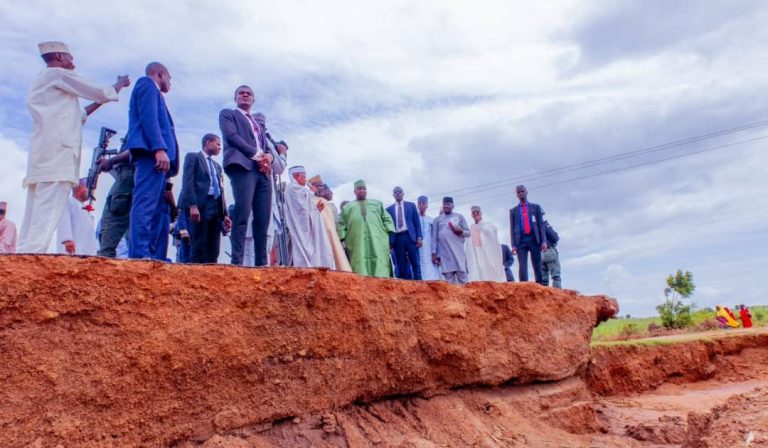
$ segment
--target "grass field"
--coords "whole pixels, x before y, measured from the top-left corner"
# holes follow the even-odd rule
[[[648,325],[652,323],[660,326],[660,319],[656,317],[648,318],[630,318],[612,319],[599,325],[594,331],[592,337],[592,341],[609,341],[619,339],[620,335],[628,333],[637,333],[641,334],[646,333]],[[768,306],[755,306],[749,308],[752,315],[753,326],[763,326],[768,325]],[[689,329],[693,330],[700,324],[706,320],[714,318],[714,312],[709,310],[698,310],[693,312],[693,323]],[[631,331],[625,330],[632,325]],[[738,312],[734,311],[734,313],[738,318]]]

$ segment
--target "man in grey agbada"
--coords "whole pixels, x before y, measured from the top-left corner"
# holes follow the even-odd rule
[[[444,197],[443,202],[443,214],[434,219],[432,234],[432,252],[433,262],[438,265],[446,281],[453,284],[464,284],[468,281],[467,259],[465,249],[465,239],[470,237],[470,230],[465,218],[460,214],[453,212],[454,205],[452,197]]]

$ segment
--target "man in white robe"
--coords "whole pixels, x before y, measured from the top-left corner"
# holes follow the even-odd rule
[[[18,253],[45,253],[62,214],[66,207],[71,188],[77,185],[80,165],[82,128],[86,117],[104,103],[118,100],[118,92],[131,83],[127,76],[118,76],[116,84],[108,87],[101,86],[84,79],[74,72],[73,58],[67,46],[61,42],[45,42],[38,45],[41,55],[47,66],[34,80],[27,99],[27,104],[33,120],[33,131],[28,151],[27,169],[23,184],[27,191],[26,207],[19,240]],[[78,100],[79,96],[95,102],[81,110]]]
[[[487,281],[506,282],[506,277],[504,269],[502,249],[498,239],[498,230],[493,223],[482,221],[482,212],[479,206],[471,206],[471,213],[475,223],[470,226],[470,238],[466,240],[465,244],[467,257],[469,281]]]
[[[95,218],[91,212],[85,208],[85,203],[88,199],[86,183],[86,179],[82,178],[78,186],[72,190],[72,195],[68,200],[67,208],[61,215],[57,228],[57,252],[63,254],[96,256],[99,246],[95,230]]]
[[[442,280],[439,267],[433,261],[431,252],[432,242],[433,218],[425,215],[428,208],[428,196],[419,196],[417,200],[417,206],[422,229],[422,245],[419,249],[420,264],[422,280]]]
[[[339,271],[348,272],[353,272],[346,253],[338,235],[337,227],[338,223],[338,213],[334,204],[330,201],[332,198],[332,192],[328,197],[330,190],[326,184],[324,184],[320,175],[316,175],[308,180],[309,187],[315,196],[315,202],[322,218],[327,240],[334,256],[335,269]]]
[[[285,223],[290,236],[290,248],[293,266],[302,267],[326,267],[332,269],[336,269],[332,251],[326,236],[322,218],[314,199],[314,195],[306,185],[307,181],[305,169],[299,165],[289,169],[290,183],[285,190]]]

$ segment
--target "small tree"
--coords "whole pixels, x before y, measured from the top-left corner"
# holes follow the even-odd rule
[[[660,317],[663,326],[667,328],[682,328],[692,324],[692,318],[691,311],[693,307],[692,303],[685,304],[683,300],[691,297],[695,289],[692,272],[686,271],[678,270],[674,275],[669,275],[666,280],[667,287],[664,290],[666,302],[656,307]]]

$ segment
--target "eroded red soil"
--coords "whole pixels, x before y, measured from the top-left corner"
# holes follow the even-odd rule
[[[587,372],[587,382],[597,394],[604,395],[596,397],[598,419],[610,434],[626,436],[641,442],[640,446],[671,447],[675,446],[706,447],[768,446],[768,406],[762,406],[768,398],[768,334],[763,330],[758,329],[735,334],[721,333],[713,339],[693,340],[667,345],[602,347],[595,350]],[[750,445],[746,445],[747,437],[751,437]]]
[[[0,256],[0,277],[15,279],[0,286],[0,447],[157,447],[196,448],[289,447],[623,447],[715,447],[768,446],[768,333],[758,330],[710,340],[689,340],[672,344],[588,348],[593,326],[616,311],[615,301],[526,284],[473,284],[459,289],[445,284],[366,279],[350,274],[298,269],[248,269],[219,266],[187,266],[68,257]]]
[[[14,280],[0,283],[0,350],[4,362],[0,364],[0,447],[17,447],[40,440],[43,446],[162,446],[316,412],[403,395],[433,396],[459,387],[562,380],[571,377],[587,365],[592,327],[615,312],[616,301],[528,284],[479,283],[460,288],[441,282],[417,282],[364,278],[353,274],[307,269],[250,269],[225,266],[194,266],[147,262],[49,256],[1,256],[0,277]],[[545,320],[530,318],[537,315],[550,316]]]

